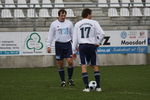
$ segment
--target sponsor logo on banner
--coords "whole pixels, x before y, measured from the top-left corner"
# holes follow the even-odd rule
[[[140,32],[138,39],[139,38],[146,38],[145,32]]]
[[[142,41],[139,40],[131,41],[122,40],[121,42],[121,45],[145,45],[146,43],[146,39]]]
[[[137,38],[137,31],[132,31],[128,33],[128,37],[131,39],[133,39]]]
[[[123,33],[122,31],[120,35],[122,39],[125,39],[127,36],[127,32],[124,31]]]
[[[44,45],[45,43],[44,38],[41,37],[45,35],[42,35],[45,33],[32,32],[34,33],[27,33],[29,34],[26,33],[25,32],[23,36],[25,36],[21,38],[25,41],[23,42],[24,44],[22,49],[22,53],[25,55],[39,55],[44,54]]]
[[[28,39],[27,38],[26,46],[29,50],[33,50],[35,52],[37,50],[41,50],[43,47],[43,43],[42,43],[40,35],[37,33],[31,33]]]

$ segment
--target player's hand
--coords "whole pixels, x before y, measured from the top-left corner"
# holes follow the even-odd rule
[[[77,57],[76,54],[73,54],[72,57],[74,59],[78,58]]]
[[[77,51],[79,51],[79,48],[76,48]]]
[[[95,44],[96,47],[99,47],[101,45]]]
[[[51,53],[51,48],[49,46],[47,49],[48,54],[49,53]]]

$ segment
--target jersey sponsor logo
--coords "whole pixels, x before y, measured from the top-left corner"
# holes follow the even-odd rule
[[[69,29],[67,28],[59,28],[58,30],[60,34],[67,34],[65,35],[69,34]]]

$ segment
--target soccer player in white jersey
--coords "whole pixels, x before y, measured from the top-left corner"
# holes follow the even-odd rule
[[[85,89],[82,90],[85,92],[90,92],[90,90],[88,84],[88,78],[87,65],[93,66],[92,67],[94,71],[95,80],[97,83],[96,91],[100,92],[101,90],[102,92],[100,85],[100,75],[99,68],[97,62],[97,58],[96,54],[97,48],[102,41],[104,37],[105,34],[101,27],[97,21],[91,19],[92,17],[92,10],[87,8],[82,11],[82,17],[83,19],[76,23],[74,28],[73,39],[73,51],[74,57],[77,49],[79,50],[80,61],[82,70],[82,78],[85,85]]]
[[[73,26],[72,22],[66,19],[66,15],[67,13],[65,9],[60,9],[58,12],[58,19],[54,21],[51,23],[48,36],[47,45],[48,48],[47,49],[48,53],[52,53],[51,52],[52,41],[55,40],[55,48],[56,58],[58,69],[59,74],[61,81],[61,85],[62,87],[66,86],[65,75],[63,59],[66,58],[66,60],[68,64],[68,69],[67,67],[68,75],[68,83],[70,86],[74,86],[74,83],[72,79],[73,71],[73,67],[72,50],[72,43],[71,45],[73,30]]]

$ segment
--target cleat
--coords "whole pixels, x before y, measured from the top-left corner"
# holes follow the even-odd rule
[[[90,89],[89,88],[85,88],[84,90],[83,88],[83,92],[90,92]]]
[[[68,83],[70,86],[74,86],[74,82],[71,78],[69,81],[68,79]]]
[[[61,82],[61,87],[65,87],[66,86],[66,82],[64,81]]]
[[[100,88],[96,88],[95,91],[100,92],[103,90]]]

